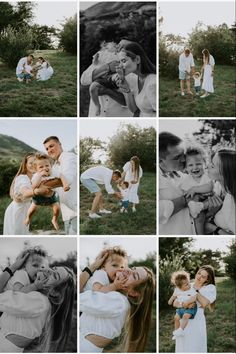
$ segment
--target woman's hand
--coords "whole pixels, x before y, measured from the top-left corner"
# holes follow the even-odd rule
[[[89,267],[92,273],[96,270],[100,268],[103,264],[104,262],[107,258],[109,254],[107,251],[105,254],[103,252],[101,253],[97,256],[95,260]]]
[[[139,182],[137,180],[133,180],[129,182],[132,184],[137,184]]]
[[[25,262],[29,256],[29,253],[26,253],[24,256],[20,255],[16,258],[16,261],[10,266],[10,270],[11,269],[13,273],[17,270],[20,269]]]
[[[182,307],[185,308],[194,308],[196,306],[196,302],[188,303],[183,302]]]

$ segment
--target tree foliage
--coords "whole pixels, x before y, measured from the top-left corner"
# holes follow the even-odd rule
[[[61,32],[59,33],[59,37],[60,41],[59,46],[65,50],[65,51],[73,54],[77,54],[77,15],[73,16],[75,17],[68,18],[64,24],[63,23],[63,28]]]
[[[18,163],[10,162],[6,159],[2,160],[0,160],[0,167],[1,165],[0,172],[0,197],[9,193],[10,186],[15,175],[16,174],[19,167],[19,165]]]
[[[236,242],[234,239],[229,247],[229,253],[224,259],[225,264],[226,262],[226,274],[230,276],[232,278],[236,280]]]
[[[82,172],[86,170],[90,165],[95,164],[95,161],[93,156],[94,152],[98,149],[102,149],[103,147],[103,143],[98,139],[94,139],[90,137],[80,138],[80,172]]]

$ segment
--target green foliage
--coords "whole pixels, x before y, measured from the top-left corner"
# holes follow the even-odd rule
[[[129,124],[122,124],[115,135],[111,137],[108,146],[109,159],[112,165],[119,168],[123,166],[125,162],[129,161],[132,156],[138,156],[140,159],[140,163],[144,171],[155,172],[156,168],[156,132],[154,127],[146,128],[142,128]]]
[[[16,174],[19,167],[19,164],[13,162],[9,162],[9,160],[1,160],[0,158],[0,196],[2,196],[8,194],[10,189],[10,186],[15,175]]]
[[[174,237],[166,237],[168,238],[161,237],[163,238],[159,238],[159,254],[161,259],[165,259],[168,255],[169,257],[176,253],[184,255],[188,253],[189,252],[189,248],[193,242],[193,239],[189,237],[180,237],[182,238]]]
[[[63,26],[63,30],[59,33],[59,37],[60,41],[59,46],[65,50],[67,52],[73,54],[77,54],[77,15],[73,16],[75,17],[68,18]]]
[[[33,49],[38,50],[52,49],[52,35],[56,36],[56,29],[53,27],[45,26],[47,25],[42,26],[35,24],[30,27],[33,33],[33,37],[32,46]]]
[[[225,264],[226,262],[226,272],[229,276],[235,280],[236,280],[236,241],[234,240],[229,247],[229,253],[224,259]]]
[[[102,148],[102,142],[98,139],[94,139],[90,137],[80,138],[80,171],[81,173],[86,170],[89,166],[90,165],[95,164],[94,157],[93,159],[93,154],[96,149],[98,149]]]
[[[129,264],[130,267],[134,267],[145,266],[151,269],[152,269],[153,273],[156,274],[156,252],[151,252],[149,253],[148,253],[145,260],[141,259],[137,260],[135,260]],[[140,245],[141,247],[141,242],[143,242],[143,240],[140,240]]]
[[[160,76],[174,79],[178,78],[178,74],[179,54],[177,51],[169,49],[165,40],[164,37],[160,37],[159,44],[159,72]]]
[[[33,2],[20,2],[20,1],[13,5],[8,2],[0,2],[0,33],[10,25],[13,29],[19,30],[24,26],[28,26],[31,21],[33,14],[33,9],[35,5]]]

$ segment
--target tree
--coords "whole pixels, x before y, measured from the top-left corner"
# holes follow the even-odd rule
[[[17,2],[16,5],[12,5],[11,3],[7,2],[0,2],[0,36],[3,31],[6,28],[10,25],[10,26],[15,29],[19,31],[22,26],[29,26],[31,23],[33,16],[33,10],[35,6],[34,2],[29,2],[25,1],[27,2]]]
[[[168,255],[169,258],[172,254],[179,254],[184,255],[189,252],[189,248],[193,242],[193,239],[189,237],[178,238],[176,237],[168,237],[166,238],[160,238],[159,241],[159,254],[161,259],[165,259]]]
[[[77,54],[77,13],[74,17],[68,18],[64,24],[63,23],[63,28],[61,32],[59,33],[59,37],[60,41],[59,46],[65,50],[65,51],[73,54]]]
[[[32,49],[39,50],[51,49],[53,48],[52,41],[52,36],[56,36],[58,34],[57,33],[56,29],[52,26],[53,27],[45,26],[47,25],[42,26],[35,24],[31,26],[31,29],[33,33]]]
[[[236,280],[236,241],[234,240],[232,240],[232,242],[230,246],[228,246],[229,250],[229,254],[224,258],[224,261],[226,265],[226,274],[227,274],[232,278]]]
[[[10,189],[10,186],[14,177],[16,174],[19,167],[18,161],[17,163],[9,162],[9,160],[7,159],[2,159],[4,160],[0,160],[0,196],[2,196],[8,194]]]
[[[93,155],[94,151],[98,149],[104,149],[103,144],[99,139],[94,139],[90,137],[80,138],[80,171],[82,172],[91,165],[95,163]]]

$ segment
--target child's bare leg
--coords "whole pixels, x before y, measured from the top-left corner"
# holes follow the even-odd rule
[[[96,113],[95,111],[96,116],[100,116],[101,110],[101,106],[99,100],[99,88],[102,86],[99,83],[95,82],[93,82],[90,86],[89,90],[91,98],[96,107]]]
[[[175,330],[177,330],[180,326],[180,316],[177,314],[175,314],[174,318],[174,322]]]
[[[195,228],[197,236],[198,235],[204,235],[204,230],[205,216],[205,212],[203,211],[201,211],[197,217],[197,218],[194,219]]]
[[[37,209],[39,207],[36,204],[32,203],[31,204],[28,210],[26,218],[24,221],[25,226],[26,225],[29,225],[33,215]]]
[[[60,210],[60,208],[59,203],[54,203],[53,205],[52,203],[53,215],[52,221],[51,221],[54,227],[58,232],[59,228],[58,221]]]
[[[62,175],[60,175],[60,177],[64,191],[69,191],[70,189],[70,187],[68,183],[67,182],[66,178]]]
[[[191,314],[185,313],[182,318],[181,328],[184,330],[187,325],[189,320],[192,316]]]

